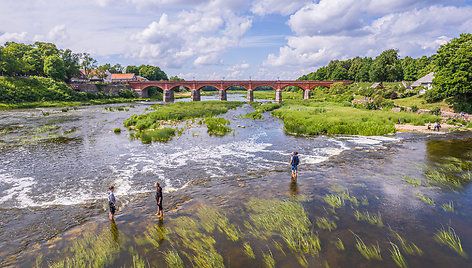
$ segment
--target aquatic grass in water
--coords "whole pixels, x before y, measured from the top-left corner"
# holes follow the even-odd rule
[[[240,117],[245,118],[260,119],[264,119],[264,117],[262,115],[263,112],[271,111],[279,108],[282,107],[282,104],[272,103],[269,102],[261,105],[259,104],[261,103],[251,103],[251,105],[255,110],[255,111],[242,116]]]
[[[463,251],[462,245],[459,237],[455,232],[455,230],[450,226],[448,226],[447,230],[446,230],[443,225],[442,228],[434,235],[434,239],[439,243],[447,246],[458,253],[461,257],[467,258],[467,254]]]
[[[184,264],[178,253],[175,249],[171,249],[173,250],[169,250],[164,253],[164,258],[169,268],[183,268],[184,266]]]
[[[423,251],[415,244],[406,240],[396,232],[391,229],[390,228],[393,237],[396,239],[398,243],[401,247],[403,251],[407,254],[412,255],[416,255],[421,256],[423,253]]]
[[[220,213],[217,209],[213,207],[205,206],[197,211],[197,216],[200,220],[202,227],[209,233],[213,232],[216,227],[220,232],[221,232],[226,234],[228,239],[232,241],[239,241],[240,237],[239,233],[235,225],[230,223],[227,217]]]
[[[338,237],[335,243],[334,243],[336,248],[340,251],[344,251],[345,248],[343,243],[341,239],[339,238]]]
[[[207,131],[210,135],[223,136],[232,131],[232,127],[229,127],[230,123],[229,120],[222,118],[207,118],[202,121],[207,125]]]
[[[318,254],[321,249],[319,237],[310,230],[311,223],[303,207],[300,203],[292,201],[269,200],[257,199],[252,199],[245,205],[249,213],[249,218],[252,224],[247,223],[246,226],[252,229],[250,233],[256,233],[257,237],[267,237],[279,236],[294,254],[302,266],[307,266],[306,254],[313,256]]]
[[[275,261],[269,249],[269,253],[265,253],[263,254],[263,258],[265,265],[267,268],[271,268],[275,267]]]
[[[400,250],[397,245],[391,242],[390,241],[390,245],[393,247],[390,250],[392,258],[397,265],[402,268],[406,268],[407,266],[406,262],[401,253]]]
[[[382,217],[381,216],[380,212],[376,215],[370,215],[368,211],[362,212],[360,212],[357,210],[356,209],[354,215],[357,221],[364,221],[369,223],[373,225],[375,225],[379,227],[383,227]]]
[[[419,186],[423,185],[422,184],[421,180],[412,178],[410,177],[406,177],[406,176],[401,179],[416,187]]]
[[[434,201],[430,198],[429,197],[425,197],[425,196],[421,194],[417,194],[418,198],[424,202],[433,206],[435,206],[435,205]]]
[[[355,237],[356,241],[356,247],[361,254],[363,256],[368,260],[374,259],[377,260],[382,260],[380,248],[378,244],[374,245],[367,246],[361,238],[357,235],[353,233]]]
[[[316,223],[319,228],[322,229],[326,229],[330,231],[330,232],[335,229],[337,228],[337,226],[335,222],[328,219],[324,217],[317,217],[316,219]]]
[[[248,242],[244,242],[243,244],[244,252],[249,258],[254,259],[255,259],[255,255],[249,243]]]
[[[176,130],[172,128],[161,128],[163,129],[151,130],[147,130],[141,133],[141,136],[140,136],[142,143],[150,143],[153,141],[158,141],[165,142],[170,140],[175,136]]]
[[[65,250],[62,255],[67,256],[59,262],[51,263],[47,266],[54,268],[65,267],[103,267],[112,265],[120,252],[120,247],[118,242],[113,240],[113,239],[108,232],[104,232],[100,235],[90,234],[86,234],[82,239],[77,239],[73,242],[73,246]]]
[[[344,207],[344,201],[339,195],[331,194],[326,194],[324,198],[325,202],[326,202],[333,208],[341,208],[343,205]]]
[[[443,204],[441,206],[445,212],[454,212],[454,205],[453,201],[449,201],[451,202]]]

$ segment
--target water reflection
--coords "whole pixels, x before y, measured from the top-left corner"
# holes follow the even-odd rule
[[[113,220],[111,220],[110,223],[110,233],[113,240],[118,246],[120,245],[119,236],[119,231],[116,222]]]
[[[296,180],[294,182],[292,177],[292,182],[290,184],[290,192],[292,196],[297,196],[299,194],[298,187]]]

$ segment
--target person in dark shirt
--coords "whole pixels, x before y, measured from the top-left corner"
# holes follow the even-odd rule
[[[298,153],[296,152],[292,152],[290,163],[292,172],[292,179],[293,177],[296,181],[297,176],[298,166],[300,161],[299,160]]]
[[[156,215],[160,216],[158,217],[163,217],[162,196],[163,197],[162,193],[162,189],[157,181],[155,184],[156,189],[155,192],[155,196],[157,204],[157,211]]]
[[[114,186],[110,186],[109,188],[110,192],[108,193],[108,197],[109,209],[110,209],[109,213],[109,217],[112,222],[114,220],[114,216],[116,209],[115,204],[116,206],[116,201],[113,191],[114,193]]]

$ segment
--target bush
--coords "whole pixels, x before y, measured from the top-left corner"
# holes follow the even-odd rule
[[[415,105],[412,105],[411,108],[411,112],[416,112],[420,109]]]
[[[121,129],[119,128],[114,128],[113,132],[116,134],[117,134],[121,133]]]
[[[119,92],[119,96],[123,98],[136,98],[137,96],[136,92],[134,90],[128,89],[120,89]]]
[[[431,115],[432,114],[438,116],[441,114],[441,110],[440,107],[436,107],[430,110]]]
[[[424,97],[427,103],[433,103],[441,101],[444,99],[442,95],[435,89],[433,88],[434,89],[427,90],[425,94],[424,93]]]

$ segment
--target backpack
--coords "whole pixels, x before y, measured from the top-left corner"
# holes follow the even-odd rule
[[[298,155],[293,155],[292,158],[292,165],[298,165],[299,163],[299,159]]]

